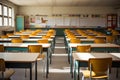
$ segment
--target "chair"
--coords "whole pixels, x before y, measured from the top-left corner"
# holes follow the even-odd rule
[[[43,39],[36,41],[39,43],[45,44],[43,43],[49,43],[48,39]],[[49,48],[49,52],[51,53],[50,56],[50,60],[52,56],[53,51],[53,47],[51,48]],[[51,64],[51,59],[50,61]]]
[[[42,39],[49,39],[51,37],[49,36],[42,36]]]
[[[42,39],[37,41],[39,43],[48,43],[49,42],[48,39]]]
[[[115,37],[113,36],[106,36],[106,42],[109,43],[114,43],[115,41]]]
[[[33,53],[40,53],[39,57],[37,58],[37,62],[38,61],[42,60],[44,64],[43,67],[43,72],[45,72],[45,62],[44,57],[45,59],[45,53],[44,55],[42,45],[28,45],[28,52]]]
[[[9,36],[13,36],[15,34],[11,33],[9,33],[5,34],[9,37]]]
[[[21,35],[20,38],[23,39],[29,39],[29,35]]]
[[[0,80],[10,80],[10,77],[16,72],[12,69],[6,69],[5,63],[4,59],[0,58]]]
[[[87,36],[88,39],[94,39],[96,37],[94,36]]]
[[[20,38],[12,38],[11,41],[11,43],[23,43],[22,39]],[[14,49],[16,50],[9,50],[12,52],[25,52],[22,50],[18,50]]]
[[[0,45],[0,52],[4,52],[5,50],[4,51],[4,46],[2,45]]]
[[[8,38],[8,36],[6,35],[2,35],[1,38]]]
[[[11,41],[13,43],[23,43],[22,39],[20,38],[12,38]]]
[[[81,42],[80,39],[73,38],[75,39],[70,39],[70,43],[80,43]]]
[[[96,39],[95,38],[94,43],[98,44],[101,43],[106,43],[105,39]]]
[[[77,48],[77,50],[75,51],[80,52],[90,52],[91,50],[91,46],[89,45],[78,45]]]
[[[88,70],[84,70],[82,71],[83,77],[82,75],[82,80],[84,80],[84,78],[89,78],[90,80],[95,79],[105,79],[109,80],[109,72],[111,68],[112,62],[112,58],[111,57],[109,58],[90,58],[88,62]]]

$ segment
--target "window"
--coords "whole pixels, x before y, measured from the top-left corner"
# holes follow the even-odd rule
[[[15,20],[13,18],[12,9],[13,11],[12,7],[10,7],[1,3],[0,4],[0,26],[7,26],[8,27],[13,25],[13,21],[11,20]]]
[[[0,17],[0,26],[2,26],[2,17]]]
[[[6,16],[7,16],[8,13],[7,6],[3,6],[3,15]]]
[[[2,15],[2,5],[0,3],[0,15]]]
[[[12,26],[12,20],[13,19],[9,18],[9,26]]]
[[[4,18],[4,26],[8,26],[8,19],[6,18]]]
[[[9,17],[12,17],[12,10],[13,9],[9,8]]]

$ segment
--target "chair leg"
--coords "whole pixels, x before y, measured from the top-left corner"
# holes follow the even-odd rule
[[[27,76],[27,69],[25,69],[25,79]]]
[[[45,75],[45,71],[46,63],[45,65],[45,60],[46,59],[42,60],[43,64],[43,72],[42,70],[43,74],[43,77],[45,77],[44,73]]]

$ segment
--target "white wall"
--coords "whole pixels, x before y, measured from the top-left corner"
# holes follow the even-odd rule
[[[110,7],[43,7],[35,6],[29,7],[23,6],[25,7],[19,7],[19,14],[30,15],[28,16],[33,15],[38,15],[36,14],[43,15],[48,15],[47,20],[48,18],[48,22],[47,24],[51,26],[56,26],[54,25],[61,26],[99,26],[106,27],[106,14],[115,13],[117,13],[116,10]],[[105,16],[101,18],[92,18],[88,17],[90,18],[73,17],[64,17],[66,16],[62,17],[64,16],[60,17],[51,17],[52,14],[60,14],[64,15],[73,14],[78,14],[82,15],[86,14],[90,15],[95,14],[99,14]]]
[[[44,7],[34,6],[32,7],[19,7],[19,13],[21,14],[30,15],[34,15],[39,14],[44,15],[59,14],[102,14],[115,13],[115,10],[113,8],[109,7]]]

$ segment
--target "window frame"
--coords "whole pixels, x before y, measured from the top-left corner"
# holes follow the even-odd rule
[[[0,16],[2,19],[2,26],[0,24],[0,27],[9,27],[13,27],[13,22],[12,24],[13,17],[12,13],[13,14],[12,12],[13,8],[7,5],[0,3],[1,7],[2,7],[1,10],[2,14]],[[8,8],[7,9],[7,15],[4,15],[4,7]],[[3,19],[7,18],[7,22],[5,23],[4,21],[6,21]],[[9,13],[10,13],[10,14],[9,15]],[[10,20],[12,21],[9,21]],[[6,24],[7,23],[7,26]]]

